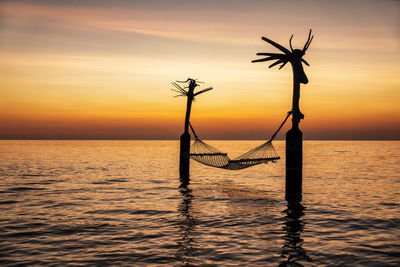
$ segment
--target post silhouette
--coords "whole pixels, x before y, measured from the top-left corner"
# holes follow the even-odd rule
[[[285,216],[283,222],[284,220],[283,229],[284,233],[283,240],[284,240],[281,254],[282,261],[278,266],[303,266],[300,262],[308,262],[312,261],[310,257],[307,254],[306,250],[302,247],[303,243],[301,236],[304,230],[305,221],[302,217],[305,209],[300,202],[294,201],[287,201],[287,208],[284,212]]]
[[[262,39],[284,53],[257,53],[257,55],[266,57],[252,61],[253,63],[274,60],[276,61],[270,65],[269,68],[281,64],[279,69],[283,68],[289,61],[291,63],[293,72],[293,84],[292,115],[292,128],[286,133],[286,184],[285,195],[286,199],[297,200],[301,200],[302,194],[302,133],[299,127],[300,120],[304,119],[304,115],[300,112],[299,104],[300,94],[300,83],[306,84],[308,83],[308,79],[304,71],[302,63],[309,65],[302,57],[304,56],[314,36],[311,36],[311,29],[303,49],[293,49],[292,44],[293,34],[289,40],[290,50],[267,38],[262,37]]]
[[[191,109],[192,104],[194,97],[194,90],[197,84],[194,80],[189,80],[189,87],[186,95],[187,97],[187,105],[185,118],[184,131],[180,138],[180,179],[189,179],[190,161],[190,145],[191,137],[189,133],[189,125]]]
[[[180,138],[180,150],[179,171],[181,183],[188,184],[189,180],[190,162],[190,145],[191,137],[189,131],[190,118],[192,103],[196,96],[212,89],[212,87],[206,88],[199,91],[195,93],[194,91],[196,87],[197,87],[199,82],[194,79],[189,78],[185,81],[180,81],[172,82],[172,84],[176,88],[171,90],[180,93],[176,96],[187,96],[187,105],[185,118],[184,131]],[[187,87],[181,87],[178,83],[189,83]]]
[[[192,190],[186,183],[181,183],[180,190],[181,195],[182,199],[178,206],[178,218],[180,223],[178,224],[179,230],[179,234],[180,238],[177,243],[178,249],[176,256],[181,262],[184,266],[188,266],[193,262],[196,252],[197,248],[196,246],[195,237],[192,233],[196,227],[197,221],[193,215],[192,210],[193,206],[192,201],[194,198]]]

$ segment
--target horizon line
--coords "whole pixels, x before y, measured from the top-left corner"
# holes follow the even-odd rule
[[[179,141],[179,138],[175,139],[152,139],[120,138],[107,138],[109,139],[101,138],[0,138],[0,141]],[[400,141],[400,139],[390,139],[392,138],[385,139],[379,138],[381,139],[362,139],[364,138],[356,139],[347,139],[303,139],[303,141]],[[269,141],[266,139],[202,139],[200,140],[215,141]],[[285,141],[285,139],[276,139],[272,141]],[[191,139],[195,141],[195,138]]]

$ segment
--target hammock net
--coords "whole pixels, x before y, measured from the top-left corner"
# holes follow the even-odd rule
[[[192,159],[208,166],[231,170],[238,170],[253,166],[262,163],[266,163],[280,159],[277,155],[273,146],[271,142],[269,141],[241,155],[234,159],[230,159],[227,155],[227,153],[224,153],[199,139],[196,139],[192,145],[191,148],[192,153],[189,155]]]
[[[278,129],[272,136],[270,140],[243,154],[231,160],[227,155],[227,154],[210,145],[199,139],[194,130],[191,124],[189,124],[193,133],[195,137],[195,141],[191,146],[190,158],[203,164],[208,166],[231,170],[238,170],[246,168],[263,163],[274,162],[280,158],[277,154],[272,144],[272,140],[273,140],[288,118],[291,114],[291,112],[288,112],[287,116]]]

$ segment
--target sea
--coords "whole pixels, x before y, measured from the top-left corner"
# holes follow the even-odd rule
[[[0,144],[0,266],[380,266],[400,266],[400,141],[304,141],[303,195],[301,202],[286,202],[285,197],[285,141],[274,141],[274,146],[281,159],[275,163],[263,164],[237,171],[212,168],[191,160],[190,182],[187,186],[180,183],[178,172],[179,141],[82,141],[60,140],[22,141],[2,140]],[[214,146],[234,157],[262,143],[262,141],[208,141]]]

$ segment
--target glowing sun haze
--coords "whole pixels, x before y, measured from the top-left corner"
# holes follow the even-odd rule
[[[170,82],[193,77],[205,82],[201,88],[213,86],[214,90],[199,96],[193,105],[191,121],[203,139],[264,139],[270,136],[291,108],[292,86],[292,70],[289,64],[281,70],[267,68],[268,64],[251,64],[257,52],[279,52],[259,38],[265,36],[287,47],[290,36],[294,34],[293,43],[295,48],[303,48],[310,27],[316,35],[304,58],[312,65],[304,68],[310,83],[301,87],[300,109],[306,115],[301,124],[305,139],[400,139],[400,133],[400,27],[400,1],[241,1],[235,0],[207,1],[72,1],[4,1],[0,2],[0,138],[7,139],[93,139],[177,139],[183,130],[186,98],[173,98]]]

